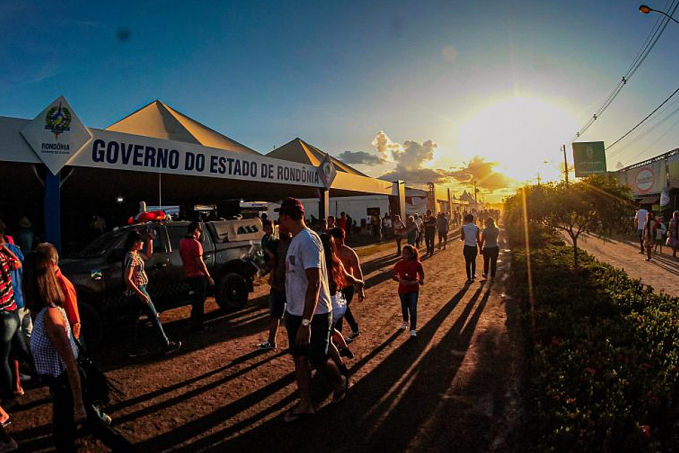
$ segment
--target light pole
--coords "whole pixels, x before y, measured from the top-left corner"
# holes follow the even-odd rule
[[[654,9],[646,5],[640,5],[639,7],[639,11],[644,14],[648,14],[651,12],[655,12],[665,16],[676,23],[679,24],[679,22],[670,15],[662,11]]]

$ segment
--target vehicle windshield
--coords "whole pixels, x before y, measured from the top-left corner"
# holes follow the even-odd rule
[[[106,234],[97,238],[89,244],[80,252],[76,256],[79,258],[94,258],[102,256],[112,249],[120,245],[124,237],[124,234]]]

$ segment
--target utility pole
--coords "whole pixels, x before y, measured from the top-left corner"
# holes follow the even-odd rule
[[[474,196],[475,203],[477,203],[477,193],[476,184],[476,180],[473,180],[473,184]]]
[[[537,185],[539,186],[541,183],[541,179],[539,171],[537,174]]]
[[[562,147],[564,159],[564,169],[565,183],[567,187],[569,183],[568,172],[568,165],[566,151],[566,147],[563,143]]]

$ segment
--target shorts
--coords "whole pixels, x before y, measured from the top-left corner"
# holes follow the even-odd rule
[[[272,318],[282,319],[285,313],[286,303],[286,292],[271,288],[269,298],[269,304],[270,314]]]
[[[302,316],[296,316],[286,312],[285,315],[285,321],[291,353],[293,357],[306,356],[312,365],[323,365],[327,360],[331,329],[332,313],[314,315],[311,322],[311,331],[310,344],[307,346],[300,346],[296,345],[296,336],[302,320]]]

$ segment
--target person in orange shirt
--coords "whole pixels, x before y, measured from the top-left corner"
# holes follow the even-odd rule
[[[59,257],[56,247],[52,243],[45,242],[38,245],[37,249],[47,255],[53,263],[55,271],[55,275],[57,282],[64,293],[65,297],[64,304],[64,308],[72,331],[75,338],[80,340],[81,332],[81,327],[80,318],[77,301],[77,293],[75,287],[69,279],[63,275],[58,265]]]

